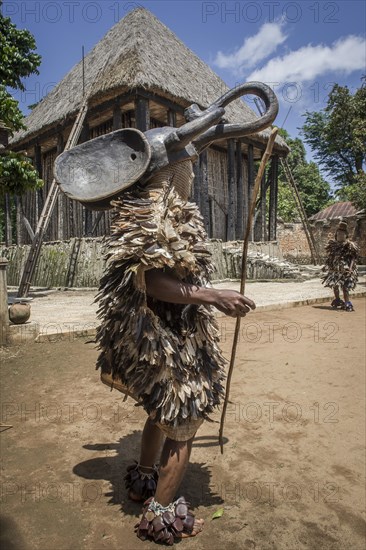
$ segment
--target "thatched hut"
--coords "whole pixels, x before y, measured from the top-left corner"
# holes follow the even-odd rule
[[[183,109],[194,102],[205,108],[228,89],[223,81],[147,9],[139,8],[132,11],[111,28],[84,59],[75,65],[52,91],[36,105],[26,120],[27,129],[16,133],[10,141],[11,148],[16,151],[26,151],[45,182],[44,188],[37,192],[30,192],[17,202],[17,244],[30,243],[29,224],[35,228],[46,195],[51,184],[54,160],[63,149],[83,100],[83,86],[90,99],[87,113],[79,143],[123,127],[136,127],[142,131],[159,126],[179,126],[184,123]],[[202,153],[195,167],[196,176],[192,196],[199,205],[204,216],[209,237],[231,240],[242,238],[250,193],[254,180],[254,163],[263,153],[270,132],[264,131],[247,138],[218,142]],[[101,217],[68,198],[61,193],[45,236],[47,241],[68,239],[72,237],[99,236],[109,232],[110,212],[105,212]],[[268,181],[263,181],[260,206],[255,235],[258,240],[273,240],[276,236],[276,206],[278,157],[289,152],[282,138],[277,138]],[[226,108],[229,122],[243,122],[254,119],[256,115],[243,101],[237,100]],[[265,192],[268,187],[270,195],[269,224],[266,220],[266,207]]]

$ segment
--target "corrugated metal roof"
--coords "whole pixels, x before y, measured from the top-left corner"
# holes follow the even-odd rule
[[[311,221],[315,221],[319,220],[328,219],[348,217],[356,215],[357,211],[358,211],[350,201],[344,202],[338,202],[332,205],[331,205],[314,215],[309,218]]]

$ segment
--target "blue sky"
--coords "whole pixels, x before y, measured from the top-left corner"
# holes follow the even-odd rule
[[[82,44],[86,55],[114,24],[134,7],[141,6],[146,7],[174,32],[177,36],[231,86],[243,81],[259,80],[271,84],[280,101],[280,112],[276,123],[286,129],[294,137],[299,134],[298,128],[303,122],[302,114],[307,110],[315,111],[324,107],[329,92],[333,84],[348,85],[353,92],[360,84],[360,77],[366,73],[366,48],[365,43],[366,23],[365,2],[356,0],[320,1],[311,0],[283,1],[278,0],[244,1],[166,1],[84,0],[4,0],[2,11],[5,16],[9,16],[18,27],[30,30],[35,37],[38,52],[43,57],[39,74],[25,80],[27,91],[14,93],[24,114],[29,113],[27,106],[40,100],[80,60]]]

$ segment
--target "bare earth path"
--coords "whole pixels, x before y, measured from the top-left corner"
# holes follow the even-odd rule
[[[336,312],[321,304],[276,311],[262,311],[248,315],[243,322],[225,430],[226,445],[222,456],[217,443],[218,423],[205,423],[197,435],[188,472],[179,492],[189,500],[195,513],[206,520],[205,531],[196,538],[178,543],[187,550],[255,549],[268,550],[301,549],[362,550],[365,544],[365,298],[354,298],[355,313]],[[140,506],[127,501],[123,481],[125,469],[137,455],[145,413],[101,384],[95,366],[97,351],[87,340],[70,335],[70,339],[11,347],[1,352],[2,423],[13,427],[1,431],[2,470],[1,549],[83,550],[159,548],[151,543],[138,541],[132,528],[139,516]],[[224,351],[229,358],[235,319],[219,318]],[[223,517],[211,521],[212,513],[223,506]],[[213,418],[220,419],[219,410]]]

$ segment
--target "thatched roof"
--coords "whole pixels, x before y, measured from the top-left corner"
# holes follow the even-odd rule
[[[90,105],[100,102],[102,98],[138,88],[144,88],[167,98],[185,107],[194,102],[198,103],[201,107],[206,107],[226,91],[229,87],[204,62],[180,41],[174,33],[163,24],[150,12],[142,7],[132,11],[111,28],[107,33],[85,57],[85,90],[90,96]],[[11,140],[11,144],[21,142],[62,121],[79,110],[82,100],[82,60],[67,73],[61,81],[32,111],[25,120],[27,130],[17,132]],[[226,108],[229,121],[238,123],[255,119],[256,115],[243,101],[237,100]],[[277,146],[287,152],[287,147],[283,139],[277,138]],[[265,141],[269,131],[256,134],[256,140]]]

